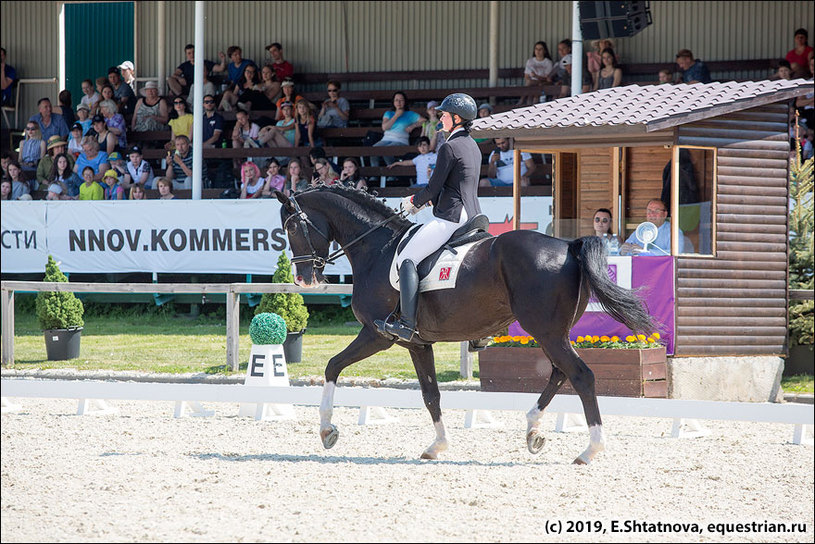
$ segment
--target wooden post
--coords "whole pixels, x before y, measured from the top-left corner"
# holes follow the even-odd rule
[[[468,347],[469,342],[465,341],[460,343],[460,374],[462,378],[469,379],[473,379],[473,354],[469,352]]]
[[[14,291],[9,289],[4,288],[2,292],[2,362],[3,366],[14,364]]]
[[[239,298],[240,294],[230,289],[226,294],[226,319],[227,337],[226,341],[227,353],[227,365],[231,371],[235,371],[239,370],[239,310],[240,312]]]

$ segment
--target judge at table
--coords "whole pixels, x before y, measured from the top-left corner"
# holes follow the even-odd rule
[[[642,246],[636,238],[636,233],[632,233],[626,240],[620,249],[620,255],[671,255],[671,225],[667,218],[668,213],[665,205],[660,199],[651,199],[646,206],[646,220],[657,226],[657,236],[655,240],[648,244],[649,248],[648,251],[644,251]],[[686,238],[680,228],[679,233],[680,238],[679,249],[679,253],[685,253],[685,242]],[[651,250],[652,246],[659,248]]]

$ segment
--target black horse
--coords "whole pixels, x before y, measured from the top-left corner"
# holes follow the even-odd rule
[[[399,236],[412,225],[374,197],[362,191],[334,185],[314,188],[289,198],[278,192],[283,227],[287,234],[296,270],[295,281],[299,286],[314,286],[325,281],[322,272],[333,240],[338,242],[351,264],[353,275],[352,309],[363,327],[351,344],[327,363],[320,413],[320,435],[325,448],[332,448],[340,434],[331,422],[334,392],[339,374],[346,367],[392,346],[394,342],[409,350],[437,436],[423,453],[422,458],[435,459],[448,445],[441,417],[440,396],[435,371],[432,343],[438,341],[465,341],[490,337],[516,320],[534,337],[554,366],[550,380],[534,407],[527,414],[527,446],[531,453],[538,453],[546,441],[539,431],[544,410],[567,378],[581,398],[590,433],[590,445],[574,462],[585,465],[605,446],[592,372],[571,346],[568,333],[584,311],[592,291],[608,314],[636,332],[652,331],[652,320],[635,292],[619,287],[609,279],[604,248],[599,237],[586,237],[569,242],[532,231],[513,231],[478,241],[462,261],[455,289],[421,292],[416,326],[427,345],[408,344],[383,337],[377,331],[373,320],[386,318],[398,304],[398,293],[389,283],[389,271]]]

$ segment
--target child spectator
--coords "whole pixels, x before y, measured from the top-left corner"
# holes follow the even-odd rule
[[[69,135],[68,144],[67,148],[69,152],[75,160],[82,151],[81,143],[83,135],[83,127],[79,122],[75,122],[71,128],[71,131]]]
[[[78,113],[80,106],[85,106],[89,113],[92,112],[96,112],[97,105],[101,100],[101,95],[98,91],[94,90],[94,84],[90,79],[82,80],[81,86],[83,93],[80,103],[77,107],[77,113]],[[106,81],[103,77],[103,81]]]
[[[267,166],[267,170],[265,178],[262,178],[264,185],[262,192],[264,197],[270,197],[275,190],[284,192],[286,180],[284,176],[280,174],[280,164],[276,158],[271,158]]]
[[[260,175],[260,171],[257,165],[252,162],[246,162],[241,165],[241,182],[240,199],[257,198],[261,198],[264,185],[264,181]]]
[[[112,169],[105,172],[103,180],[105,184],[104,191],[104,200],[125,200],[125,191],[118,179],[117,172]]]
[[[780,79],[788,80],[792,79],[792,73],[791,64],[786,60],[780,60],[776,74],[769,79],[779,80]]]
[[[804,78],[814,75],[808,69],[808,62],[809,56],[813,49],[808,43],[808,31],[804,28],[800,28],[795,31],[794,37],[795,45],[786,55],[785,60],[789,63],[793,76]]]
[[[318,127],[323,128],[343,128],[348,126],[348,121],[350,110],[350,105],[347,99],[339,95],[341,87],[340,82],[335,80],[328,80],[327,87],[328,98],[322,102],[322,106],[318,115]]]
[[[173,110],[170,114],[168,123],[171,129],[171,139],[173,142],[177,136],[185,136],[191,140],[192,136],[193,115],[189,113],[186,101],[182,98],[176,97],[173,101]]]
[[[303,176],[302,167],[300,160],[296,158],[292,158],[289,162],[287,169],[285,191],[286,196],[292,196],[292,195],[303,191],[309,187],[309,180]]]
[[[304,146],[315,147],[315,134],[314,134],[316,123],[312,110],[312,104],[307,100],[302,98],[295,103],[295,120],[296,126],[294,147]]]
[[[153,170],[149,162],[143,160],[141,147],[133,145],[128,152],[129,161],[126,165],[126,170],[123,180],[123,186],[127,189],[131,189],[133,185],[138,185],[147,188],[152,188],[154,176]]]
[[[90,115],[90,107],[86,104],[79,104],[77,107],[77,120],[74,122],[79,124],[82,130],[82,136],[86,135],[91,128],[92,122]]]
[[[8,178],[12,185],[10,200],[20,200],[23,195],[30,195],[31,191],[30,185],[23,177],[23,171],[21,166],[16,160],[10,160],[8,166]]]
[[[105,191],[101,184],[96,182],[94,179],[95,175],[94,170],[91,166],[85,166],[82,171],[82,176],[84,181],[79,190],[78,200],[105,200]]]
[[[111,100],[117,103],[117,110],[119,105],[115,98],[115,92],[113,86],[106,82],[102,87],[100,92],[102,97],[100,101],[97,105],[97,110],[96,114],[101,114],[100,107],[102,101],[107,100]]]
[[[48,182],[52,184],[56,183],[62,186],[65,190],[64,195],[74,200],[78,197],[81,185],[83,180],[73,171],[73,164],[70,159],[70,155],[64,153],[60,153],[55,156],[48,178]]]
[[[159,199],[164,200],[170,200],[176,198],[172,192],[173,186],[173,182],[165,177],[157,177],[154,181],[157,188],[159,192]]]
[[[408,166],[415,165],[416,171],[416,186],[425,186],[428,184],[430,175],[435,166],[437,154],[430,151],[430,141],[427,137],[423,136],[418,139],[417,149],[420,154],[412,159],[399,161],[390,164],[387,168],[389,169],[395,166]]]
[[[26,125],[26,134],[25,138],[20,145],[20,165],[24,171],[31,172],[35,172],[40,159],[46,154],[46,143],[42,138],[42,134],[38,123],[34,121],[28,121]]]
[[[260,147],[260,141],[258,140],[260,128],[257,124],[249,120],[249,112],[239,109],[236,113],[236,122],[232,134],[232,148],[241,148]]]
[[[287,78],[281,83],[282,97],[276,102],[277,112],[275,120],[279,121],[283,119],[283,112],[281,111],[281,107],[284,102],[288,102],[293,105],[304,97],[296,94],[293,80],[291,78]]]
[[[343,162],[343,169],[339,179],[342,184],[358,189],[367,190],[367,180],[360,175],[360,165],[357,159],[353,157],[348,157]]]
[[[426,111],[428,118],[422,124],[422,129],[421,136],[425,136],[429,139],[431,152],[436,150],[438,131],[441,127],[436,108],[440,104],[436,101],[432,100],[427,103]]]
[[[659,84],[671,84],[673,81],[673,73],[670,69],[664,68],[659,71],[658,76],[658,80]]]
[[[135,184],[130,187],[128,198],[130,200],[146,200],[146,192],[143,186],[139,184]]]
[[[284,102],[279,106],[278,113],[282,112],[282,118],[273,126],[269,125],[260,129],[258,139],[261,145],[268,145],[271,147],[293,147],[295,139],[295,120],[292,114],[294,105],[290,102]]]
[[[127,171],[125,161],[121,154],[117,151],[113,151],[115,152],[109,154],[108,158],[110,165],[110,169],[116,171],[117,179],[122,180]]]
[[[0,200],[11,200],[12,187],[12,183],[9,179],[3,178],[0,182]]]

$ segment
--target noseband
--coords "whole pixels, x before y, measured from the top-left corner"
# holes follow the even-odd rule
[[[283,230],[286,231],[288,222],[292,219],[296,217],[302,231],[309,247],[310,255],[293,256],[291,260],[292,264],[311,262],[313,268],[323,269],[326,264],[333,264],[339,258],[346,254],[347,249],[396,217],[401,217],[403,212],[397,212],[376,224],[365,232],[339,249],[330,254],[324,258],[318,255],[311,240],[309,225],[330,244],[331,239],[318,228],[309,218],[299,205],[294,196],[290,196],[289,200],[296,211],[286,219],[283,224]]]

